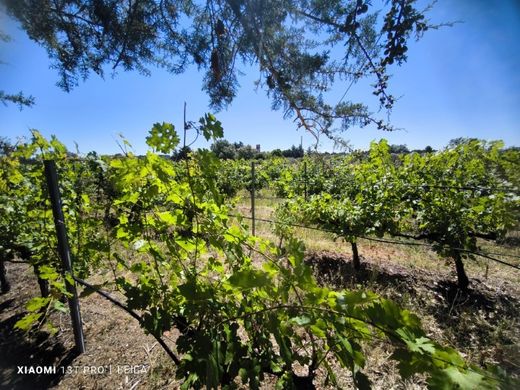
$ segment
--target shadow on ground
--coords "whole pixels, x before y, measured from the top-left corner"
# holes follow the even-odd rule
[[[411,274],[406,274],[404,269],[389,266],[381,267],[366,261],[361,255],[360,270],[355,270],[350,259],[340,254],[325,252],[312,253],[306,257],[306,263],[311,266],[319,283],[336,288],[347,288],[381,286],[387,287],[390,286],[408,290],[411,294],[416,283],[415,279]]]
[[[513,375],[520,377],[520,304],[520,297],[511,295],[507,292],[484,283],[477,279],[471,280],[470,288],[465,291],[458,288],[454,280],[449,280],[449,274],[439,274],[423,270],[408,268],[393,264],[385,263],[376,264],[367,259],[362,258],[360,270],[354,270],[350,257],[338,253],[318,252],[307,255],[306,261],[312,268],[319,283],[337,289],[353,289],[366,288],[376,292],[419,314],[421,318],[430,318],[431,323],[424,325],[443,330],[442,334],[453,346],[477,358],[479,364],[496,363]]]
[[[0,295],[0,389],[29,390],[47,389],[57,383],[63,375],[64,367],[70,364],[76,355],[65,347],[54,337],[49,337],[48,333],[41,331],[35,331],[28,334],[14,328],[15,323],[24,316],[24,302],[30,293],[28,285],[24,279],[22,269],[11,272],[12,282],[12,288],[10,292]],[[42,371],[47,367],[46,374]],[[26,373],[20,373],[20,369]],[[33,369],[35,373],[30,373]],[[37,374],[40,369],[41,373]]]

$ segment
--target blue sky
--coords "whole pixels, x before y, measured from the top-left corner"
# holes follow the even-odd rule
[[[428,32],[420,42],[410,44],[408,63],[392,69],[391,93],[402,98],[395,105],[391,119],[393,125],[404,130],[391,133],[379,131],[370,127],[350,130],[342,134],[354,148],[367,148],[371,141],[386,137],[391,143],[405,144],[412,149],[430,145],[438,149],[457,137],[472,137],[504,140],[507,146],[520,145],[520,6],[517,0],[439,0],[430,15],[431,22],[461,20],[455,26]],[[74,140],[83,152],[118,153],[116,141],[120,132],[133,144],[137,153],[144,152],[147,132],[154,122],[172,122],[178,130],[182,129],[183,102],[188,102],[188,119],[195,120],[207,112],[209,99],[201,90],[202,76],[193,68],[181,75],[171,75],[161,70],[153,70],[151,77],[120,71],[113,79],[109,76],[104,80],[94,75],[67,94],[54,85],[58,80],[58,73],[49,67],[50,63],[44,50],[27,38],[14,22],[0,15],[0,29],[12,36],[13,42],[0,45],[0,59],[6,64],[0,65],[0,89],[13,93],[21,90],[36,97],[36,106],[20,111],[16,106],[0,107],[0,135],[12,138],[29,134],[29,128],[39,129],[46,137],[53,133],[74,150]],[[296,126],[291,120],[283,120],[281,111],[271,111],[270,102],[262,90],[255,91],[254,81],[258,76],[258,70],[246,69],[237,98],[228,109],[217,114],[217,118],[222,121],[227,139],[254,145],[261,144],[263,151],[299,144],[302,135],[305,148],[313,143],[313,138],[302,130],[297,131]],[[347,98],[367,102],[376,111],[377,105],[365,83],[351,89]],[[338,84],[332,93],[338,100],[347,86]],[[322,138],[320,150],[332,150],[332,143]],[[208,146],[203,142],[197,142],[195,146]]]

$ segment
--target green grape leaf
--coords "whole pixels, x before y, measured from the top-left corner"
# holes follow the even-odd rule
[[[40,297],[37,297],[30,299],[26,305],[26,309],[30,312],[35,312],[45,307],[49,303],[51,298],[48,297],[44,298]]]
[[[228,280],[230,284],[245,289],[255,288],[267,286],[271,283],[271,278],[269,278],[268,274],[264,272],[250,269],[251,270],[244,270],[235,272]]]
[[[468,370],[464,372],[455,367],[451,366],[441,370],[436,370],[431,373],[431,377],[428,381],[429,388],[447,390],[452,389],[455,387],[461,389],[478,389],[493,388],[495,387],[485,386],[484,377],[479,373]]]
[[[15,323],[14,327],[15,329],[19,329],[24,331],[28,331],[40,318],[43,314],[44,313],[30,313],[25,316],[21,319]]]
[[[163,122],[163,124],[155,123],[150,131],[150,135],[146,139],[146,143],[155,150],[162,153],[167,154],[172,152],[176,148],[180,141],[180,140],[174,127],[172,124]]]
[[[200,118],[199,122],[201,125],[201,130],[205,139],[209,141],[211,139],[217,139],[223,137],[223,128],[221,122],[217,120],[213,114],[207,113],[204,117]]]

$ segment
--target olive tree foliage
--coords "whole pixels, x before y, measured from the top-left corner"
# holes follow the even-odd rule
[[[390,110],[396,100],[388,91],[388,66],[405,62],[410,38],[420,38],[427,29],[438,27],[430,24],[425,16],[430,7],[419,11],[414,0],[211,0],[203,1],[181,0],[0,0],[9,15],[18,20],[31,39],[45,47],[60,76],[59,86],[68,92],[92,72],[102,76],[107,72],[136,70],[148,75],[153,67],[160,66],[175,74],[183,72],[192,63],[205,72],[203,88],[209,95],[213,109],[222,109],[229,105],[237,93],[240,64],[259,68],[258,85],[264,89],[272,101],[273,108],[283,110],[285,118],[294,118],[295,123],[316,136],[323,134],[333,137],[334,130],[345,130],[354,125],[365,126],[374,123],[379,129],[392,130],[391,126],[371,113],[365,104],[344,99],[338,103],[328,102],[327,93],[336,81],[352,83],[367,77],[373,79],[373,87],[383,109]]]

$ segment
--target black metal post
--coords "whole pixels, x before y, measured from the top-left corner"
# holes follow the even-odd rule
[[[252,235],[255,235],[255,164],[253,160],[251,164],[252,186],[251,184],[251,204],[252,224]]]
[[[304,198],[306,202],[308,197],[307,194],[307,163],[308,162],[304,161]]]
[[[2,259],[0,259],[0,290],[2,294],[10,291],[10,285],[8,279],[6,275],[5,261]]]
[[[72,269],[70,251],[67,236],[66,227],[63,214],[61,198],[58,185],[58,178],[55,161],[51,160],[44,160],[45,171],[52,207],[58,242],[58,250],[62,263],[64,276],[68,274],[72,275]],[[68,300],[74,334],[76,348],[79,353],[85,353],[85,346],[78,297],[75,284],[71,284],[65,277],[65,283],[67,291],[71,296]]]

